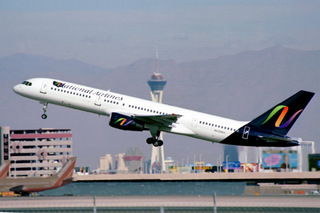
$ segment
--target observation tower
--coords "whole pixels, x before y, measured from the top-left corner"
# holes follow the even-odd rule
[[[165,85],[166,85],[167,81],[164,80],[162,75],[158,71],[158,57],[156,57],[156,70],[153,75],[152,75],[150,80],[147,82],[151,90],[151,97],[153,102],[155,102],[162,103],[163,91]],[[157,146],[159,147],[152,146],[152,151],[150,169],[150,173],[161,173],[166,170],[165,169],[164,154],[164,150],[163,146]],[[160,132],[159,139],[159,140],[163,140],[162,132],[161,134]]]

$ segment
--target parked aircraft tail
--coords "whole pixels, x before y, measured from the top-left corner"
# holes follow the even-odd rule
[[[77,157],[71,157],[67,163],[63,165],[63,166],[56,174],[51,177],[52,179],[56,179],[56,181],[54,185],[58,187],[65,185],[72,182],[72,178],[75,165]]]
[[[1,165],[0,170],[0,179],[6,179],[8,174],[10,165],[10,161],[8,160],[7,160]]]

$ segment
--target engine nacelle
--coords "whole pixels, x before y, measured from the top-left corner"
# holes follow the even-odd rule
[[[142,122],[140,122],[131,117],[122,114],[116,113],[112,113],[110,119],[109,125],[115,128],[123,130],[136,131],[143,131],[144,129],[144,123]]]

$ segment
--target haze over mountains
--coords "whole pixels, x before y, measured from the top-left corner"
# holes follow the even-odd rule
[[[303,51],[291,49],[280,46],[274,46],[261,50],[244,52],[234,55],[222,56],[218,58],[177,63],[173,60],[159,60],[159,71],[168,82],[165,88],[163,102],[169,104],[239,120],[251,120],[283,100],[302,89],[317,93],[288,135],[292,136],[301,137],[305,140],[311,140],[316,142],[316,151],[320,152],[319,137],[318,133],[320,117],[319,109],[320,99],[317,94],[320,87],[320,51]],[[141,59],[129,65],[110,69],[106,69],[74,60],[58,60],[46,57],[22,54],[16,54],[0,58],[1,83],[2,87],[0,112],[1,126],[9,126],[13,129],[27,129],[44,127],[61,128],[69,128],[73,130],[73,141],[74,155],[78,157],[78,165],[88,164],[94,169],[99,161],[99,157],[109,153],[113,155],[127,151],[128,147],[139,147],[144,154],[146,159],[150,159],[151,147],[145,143],[145,139],[150,136],[148,132],[140,133],[119,131],[108,126],[108,118],[55,106],[49,104],[47,121],[41,119],[41,105],[33,101],[18,96],[12,92],[12,86],[26,79],[36,77],[49,77],[109,90],[150,100],[150,90],[147,83],[155,69],[155,59]],[[193,161],[194,154],[201,155],[203,160],[214,163],[222,156],[222,145],[213,145],[208,142],[180,136],[165,134],[164,139],[165,145],[165,155],[175,157],[173,159]]]

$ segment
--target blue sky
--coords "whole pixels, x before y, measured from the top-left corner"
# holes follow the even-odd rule
[[[247,50],[261,49],[278,44],[288,47],[305,50],[311,50],[320,49],[320,15],[319,11],[320,1],[205,1],[179,1],[165,0],[161,1],[139,0],[105,1],[86,1],[82,0],[56,1],[33,0],[25,1],[13,0],[9,1],[0,1],[0,57],[18,53],[23,53],[53,57],[59,59],[76,59],[106,68],[110,68],[129,64],[139,59],[155,57],[156,48],[159,53],[159,58],[173,59],[178,62],[218,57],[222,55],[233,54]]]

